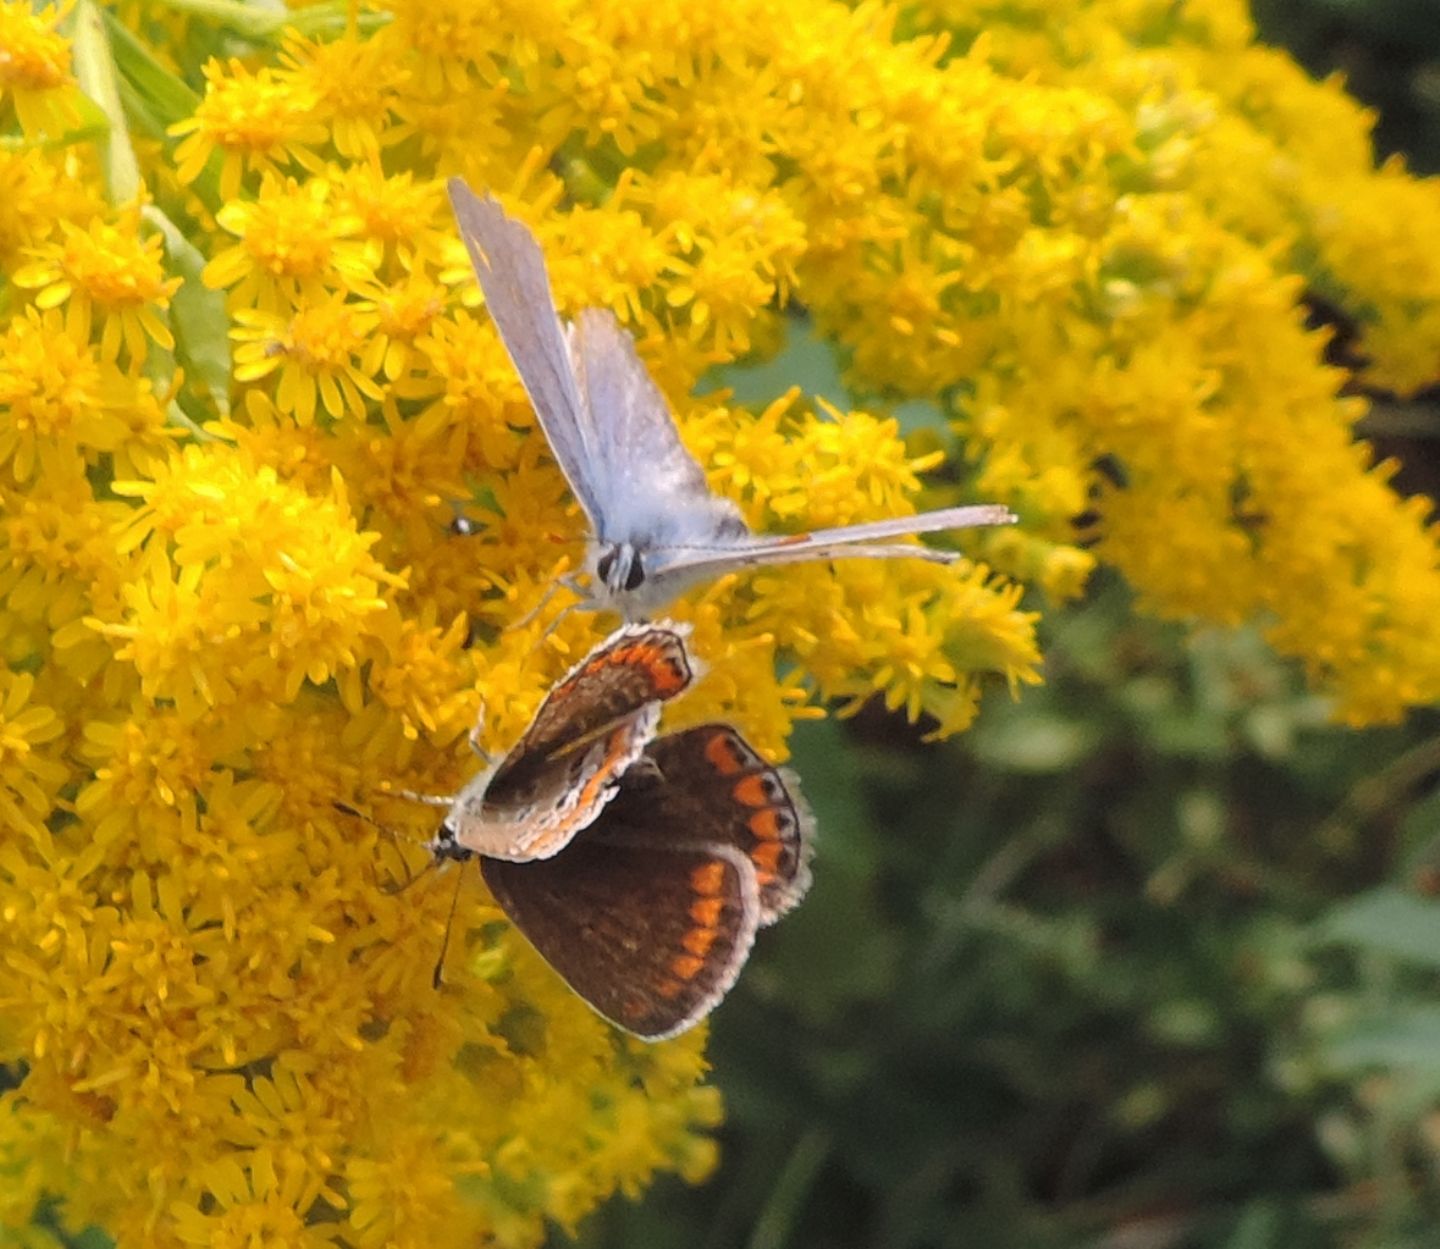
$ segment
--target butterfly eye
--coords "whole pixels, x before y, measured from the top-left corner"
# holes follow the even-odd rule
[[[463,862],[473,856],[473,852],[459,843],[456,830],[448,820],[440,826],[435,836],[427,845],[435,862],[450,860]]]
[[[597,561],[596,572],[601,582],[611,589],[621,588],[625,591],[634,591],[645,581],[645,574],[640,554],[632,548],[622,546],[610,549]],[[624,566],[624,577],[623,586],[617,588],[614,577],[615,569],[622,552],[629,556]]]

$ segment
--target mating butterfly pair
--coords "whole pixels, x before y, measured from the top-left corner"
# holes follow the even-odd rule
[[[710,724],[656,737],[661,704],[685,691],[694,677],[683,625],[626,625],[606,639],[552,687],[525,734],[503,759],[477,776],[454,799],[430,848],[436,860],[479,858],[484,880],[507,916],[578,995],[614,1024],[652,1041],[684,1031],[709,1012],[735,981],[759,929],[793,908],[808,887],[811,822],[793,778],[770,766],[728,725]]]
[[[735,981],[758,929],[793,907],[807,888],[811,825],[794,780],[766,764],[733,728],[715,724],[655,738],[661,704],[686,689],[693,675],[680,626],[622,627],[553,687],[520,743],[455,797],[431,849],[437,860],[480,857],[482,873],[497,902],[555,970],[599,1013],[631,1032],[654,1040],[680,1032],[705,1015]],[[847,557],[955,560],[955,553],[892,541],[907,535],[1015,521],[1006,508],[982,504],[780,537],[752,534],[733,501],[713,495],[626,331],[609,311],[587,308],[568,327],[558,317],[539,242],[524,225],[453,178],[450,198],[488,307],[556,459],[590,523],[585,585],[570,583],[588,607],[642,619],[693,583],[741,568]]]

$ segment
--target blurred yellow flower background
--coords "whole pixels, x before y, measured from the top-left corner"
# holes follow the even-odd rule
[[[443,198],[448,174],[493,190],[542,237],[562,312],[604,304],[632,328],[696,455],[757,528],[798,530],[976,499],[1010,504],[1022,526],[964,535],[969,564],[845,563],[723,580],[677,606],[710,672],[674,718],[728,717],[777,758],[795,719],[878,695],[943,736],[969,725],[983,690],[1037,680],[1036,608],[1076,596],[1096,558],[1121,569],[1155,613],[1225,623],[1259,619],[1351,723],[1390,720],[1440,692],[1440,576],[1423,506],[1401,502],[1349,432],[1359,413],[1297,303],[1310,286],[1357,312],[1376,380],[1403,390],[1433,380],[1440,360],[1440,192],[1396,166],[1373,169],[1363,110],[1255,41],[1235,0],[1042,3],[625,5],[554,0],[452,0],[278,10],[226,0],[0,3],[0,811],[2,1228],[44,1243],[31,1218],[43,1198],[66,1229],[98,1225],[124,1246],[530,1244],[663,1169],[700,1180],[712,1165],[719,1098],[704,1082],[704,1029],[657,1047],[621,1039],[564,989],[468,879],[445,989],[429,984],[450,892],[429,879],[397,895],[434,815],[382,795],[386,784],[445,793],[476,768],[464,739],[484,700],[486,746],[512,742],[554,678],[605,630],[584,614],[514,627],[579,556],[583,526],[485,314]],[[776,350],[802,309],[869,410],[837,410],[787,391],[756,412],[691,388],[713,366]],[[910,397],[935,400],[941,417],[906,442],[887,408]],[[331,806],[337,798],[371,808],[402,832],[400,847]],[[458,505],[479,535],[448,533]]]

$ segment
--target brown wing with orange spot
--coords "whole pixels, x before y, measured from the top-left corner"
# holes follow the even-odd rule
[[[571,781],[575,755],[589,755],[593,744],[618,733],[623,737],[626,725],[649,719],[644,741],[653,733],[654,717],[641,715],[649,707],[677,696],[690,684],[693,675],[682,630],[664,625],[624,626],[595,648],[550,690],[528,729],[490,778],[484,794],[484,807],[501,813],[534,804],[558,786],[561,796]],[[612,758],[618,770],[598,778],[604,784],[628,767],[634,756],[619,749],[600,751],[594,757],[603,766]]]
[[[551,967],[597,1012],[625,1030],[653,1041],[674,1035],[694,1025],[718,1003],[735,980],[748,955],[758,923],[754,870],[743,855],[728,846],[678,848],[582,836],[553,859],[521,863],[481,859],[482,874],[498,904]]]
[[[641,834],[675,847],[715,844],[732,846],[744,854],[756,871],[762,926],[773,922],[801,900],[810,883],[809,862],[814,825],[794,777],[766,763],[734,728],[723,724],[708,724],[663,737],[648,744],[640,760],[621,779],[619,790],[585,839]]]

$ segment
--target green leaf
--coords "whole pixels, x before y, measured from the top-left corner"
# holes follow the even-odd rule
[[[1317,935],[1322,942],[1353,946],[1434,968],[1440,968],[1440,905],[1390,887],[1370,892],[1332,911],[1320,924]]]
[[[817,825],[817,852],[824,860],[803,906],[766,938],[766,962],[790,984],[789,1005],[802,1017],[821,1020],[834,1017],[852,1002],[874,998],[892,981],[898,951],[896,936],[877,911],[872,886],[878,853],[877,833],[869,817],[855,751],[833,719],[799,725],[792,742],[795,768],[803,778],[803,792],[813,809]],[[751,989],[762,988],[764,977],[752,974]],[[846,941],[835,940],[838,931],[846,932]]]
[[[827,1133],[813,1126],[796,1143],[785,1164],[776,1178],[764,1208],[756,1222],[749,1243],[749,1249],[780,1249],[796,1243],[792,1234],[831,1148]]]
[[[231,371],[227,318],[223,293],[208,289],[200,278],[207,259],[185,236],[166,214],[154,206],[146,206],[144,219],[163,235],[172,271],[184,279],[172,302],[170,321],[176,341],[176,356],[192,380],[200,381],[220,415],[228,415]]]
[[[246,3],[242,0],[156,0],[160,5],[230,30],[248,39],[259,42],[268,41],[292,21],[288,10],[272,8]]]
[[[718,388],[731,389],[736,403],[762,408],[794,386],[799,386],[807,397],[821,398],[844,410],[851,406],[851,399],[843,383],[833,347],[827,340],[817,335],[808,319],[792,315],[789,319],[786,343],[780,352],[768,360],[718,366],[706,374],[699,389],[701,393]]]
[[[907,438],[924,433],[934,435],[941,445],[947,445],[951,436],[949,418],[938,402],[930,399],[910,399],[894,406],[890,414],[897,420],[901,436]]]
[[[194,114],[202,98],[156,58],[148,47],[106,10],[103,15],[111,52],[122,79],[122,87],[135,107],[161,134],[171,125]]]
[[[1272,1249],[1287,1243],[1280,1206],[1268,1199],[1250,1202],[1243,1212],[1234,1230],[1225,1243],[1224,1249]]]

